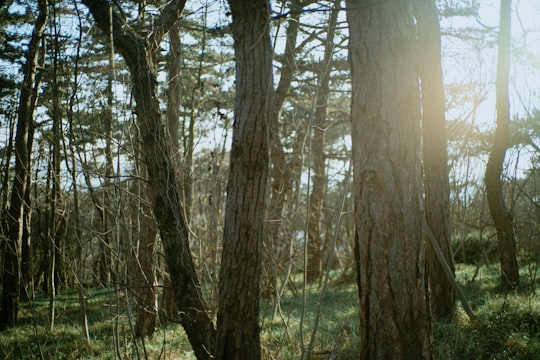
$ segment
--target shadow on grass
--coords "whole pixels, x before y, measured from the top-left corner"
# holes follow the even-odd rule
[[[110,359],[120,357],[125,358],[174,359],[191,360],[195,359],[186,336],[179,324],[172,323],[158,329],[155,335],[143,343],[134,341],[130,329],[135,319],[124,292],[105,289],[89,289],[85,291],[91,344],[86,343],[81,332],[81,315],[77,290],[62,291],[56,298],[56,316],[53,330],[48,329],[48,299],[45,293],[37,293],[35,299],[21,303],[20,320],[17,326],[3,331],[0,335],[0,359]],[[536,279],[526,275],[528,269],[522,269],[522,284],[515,292],[505,293],[500,291],[498,265],[483,266],[475,276],[475,267],[458,265],[457,277],[477,315],[474,320],[469,320],[463,311],[458,309],[456,316],[451,323],[434,322],[434,359],[454,360],[493,359],[540,360],[540,299],[535,288]],[[329,286],[320,304],[319,288],[315,285],[307,288],[305,304],[301,292],[287,292],[280,302],[280,310],[274,314],[272,301],[261,300],[261,335],[263,350],[263,359],[299,359],[310,343],[317,314],[320,309],[320,317],[312,348],[313,359],[332,359],[346,360],[359,358],[359,332],[358,297],[356,284],[341,283]]]

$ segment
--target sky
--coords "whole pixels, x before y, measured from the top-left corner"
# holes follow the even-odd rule
[[[536,0],[519,0],[512,3],[512,52],[510,74],[511,108],[510,112],[514,116],[522,116],[532,107],[538,107],[538,84],[540,84],[540,21],[540,3]],[[488,46],[483,42],[471,43],[466,44],[453,37],[443,37],[443,67],[445,71],[445,81],[448,83],[472,80],[485,84],[486,100],[477,110],[482,122],[494,122],[495,117],[494,108],[494,99],[497,50],[495,44]],[[492,40],[496,40],[499,22],[499,1],[487,0],[482,0],[478,18],[464,17],[456,17],[442,20],[441,25],[442,30],[452,28],[466,30],[472,27],[480,30],[490,28]]]
[[[540,61],[540,20],[540,0],[514,0],[512,4],[513,12],[512,23],[513,47],[514,53],[511,64],[511,114],[515,117],[524,117],[531,108],[539,107]],[[495,86],[496,48],[492,44],[488,46],[481,41],[470,43],[464,43],[451,36],[443,36],[443,66],[446,84],[473,81],[480,83],[477,90],[486,96],[474,113],[474,122],[485,128],[493,128],[495,121]],[[443,32],[451,28],[462,30],[473,27],[479,29],[491,28],[492,39],[496,39],[499,19],[499,0],[478,0],[480,10],[478,18],[468,17],[454,17],[450,19],[443,19],[441,25]],[[448,120],[463,116],[471,111],[473,104],[469,103],[454,109],[449,109]],[[217,127],[210,142],[217,145],[221,143],[222,130]],[[210,11],[224,12],[223,2],[214,2],[217,9],[211,8]],[[457,3],[468,0],[453,0]],[[278,48],[277,53],[283,52]]]

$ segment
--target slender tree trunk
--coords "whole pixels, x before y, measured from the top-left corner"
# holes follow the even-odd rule
[[[332,66],[332,58],[334,51],[334,40],[341,0],[336,0],[328,22],[328,28],[322,67],[319,74],[318,87],[316,95],[316,105],[313,126],[313,136],[311,148],[311,153],[313,172],[312,191],[310,197],[310,201],[308,233],[308,248],[307,281],[315,281],[321,278],[323,266],[323,232],[322,228],[324,220],[324,200],[327,186],[325,144],[325,135],[327,124],[326,118],[327,114],[327,104],[330,91],[329,85]]]
[[[168,33],[170,46],[167,59],[168,87],[166,122],[170,140],[174,155],[175,162],[177,166],[181,166],[181,162],[179,140],[179,134],[181,87],[181,52],[182,48],[179,33],[180,30],[178,24],[175,24]],[[175,318],[177,310],[169,274],[165,274],[164,280],[160,313],[163,317],[162,321],[167,321]],[[184,185],[183,199],[184,203],[184,207],[189,206],[186,203],[186,194],[191,192]],[[190,213],[186,208],[186,216]],[[185,175],[179,175],[185,177]]]
[[[274,94],[274,99],[271,117],[269,123],[269,143],[271,168],[270,169],[270,178],[267,233],[264,244],[264,250],[262,282],[262,295],[266,297],[275,294],[277,290],[277,271],[279,259],[279,255],[275,250],[280,248],[274,245],[279,244],[283,239],[280,235],[282,224],[284,206],[291,190],[290,175],[290,170],[287,163],[286,154],[283,148],[280,135],[281,127],[280,119],[283,106],[289,91],[295,69],[295,58],[297,38],[301,9],[301,0],[293,0],[290,5],[290,16],[286,33],[285,47],[280,75],[280,79]]]
[[[134,204],[134,210],[132,213],[132,227],[134,231],[132,238],[135,273],[135,280],[134,284],[136,296],[137,312],[137,319],[135,325],[135,335],[138,337],[147,337],[152,336],[155,331],[157,316],[157,290],[155,286],[157,281],[156,268],[154,258],[154,253],[158,235],[158,226],[151,205],[153,201],[151,196],[152,192],[148,185],[144,182],[139,180],[135,180],[132,187],[133,193],[137,195]],[[147,174],[146,166],[138,160],[136,167],[136,175],[139,179],[144,178]],[[140,134],[137,134],[137,139],[134,140],[135,148],[135,158],[141,159],[141,146]],[[172,301],[174,304],[174,295],[171,288],[170,293],[172,296]]]
[[[29,293],[33,297],[34,292],[33,269],[33,258],[31,236],[32,208],[31,210],[31,188],[32,180],[29,175],[27,180],[24,203],[24,207],[23,211],[24,215],[23,219],[21,239],[21,295],[25,299]],[[29,139],[29,143],[33,143],[33,139]],[[32,161],[30,161],[30,168],[32,165]],[[33,132],[33,129],[29,134]],[[30,149],[28,149],[30,154]]]
[[[22,228],[25,208],[24,202],[29,177],[31,176],[30,157],[28,150],[31,146],[28,141],[34,136],[30,134],[33,128],[32,123],[38,85],[36,81],[36,71],[38,63],[39,47],[43,36],[49,13],[47,0],[38,0],[39,12],[29,46],[24,67],[24,77],[20,93],[17,126],[15,140],[15,172],[11,190],[10,203],[2,224],[2,228],[5,238],[2,249],[3,254],[2,295],[0,314],[0,329],[17,323],[20,287],[21,263],[20,265]]]
[[[445,100],[441,60],[440,28],[436,6],[433,0],[416,0],[415,5],[415,15],[417,22],[419,71],[422,93],[422,111],[424,183],[426,218],[427,224],[432,231],[436,238],[452,273],[454,272],[453,252],[451,246],[451,236],[449,204],[448,160],[445,124]],[[431,306],[433,314],[436,318],[450,320],[454,314],[455,302],[455,292],[432,246],[427,246],[428,281],[429,282]]]
[[[180,163],[179,150],[180,152],[179,139],[180,104],[181,94],[181,78],[182,74],[181,69],[181,58],[182,46],[179,33],[180,29],[177,23],[175,24],[168,33],[170,46],[167,58],[167,82],[168,86],[167,103],[166,122],[172,149],[173,149],[177,162]]]
[[[59,219],[58,217],[60,197],[60,145],[61,119],[60,98],[58,80],[59,75],[58,71],[59,55],[60,48],[59,43],[57,24],[56,4],[52,4],[53,14],[52,23],[53,39],[52,58],[53,62],[52,69],[52,111],[51,115],[53,123],[52,126],[52,143],[50,146],[50,153],[49,172],[51,189],[47,189],[48,193],[49,219],[47,223],[47,240],[50,245],[48,275],[49,273],[49,330],[54,329],[55,313],[55,301],[57,292],[59,285],[60,253],[61,245],[61,237],[57,236],[58,232]]]
[[[7,121],[8,123],[6,127],[9,129],[8,134],[8,138],[5,147],[4,153],[4,157],[2,160],[2,178],[1,199],[0,210],[4,215],[4,211],[8,208],[9,192],[9,177],[11,160],[14,148],[13,141],[14,143],[14,128],[17,121],[17,114],[12,111],[7,116]]]
[[[264,233],[266,191],[269,155],[268,150],[268,123],[272,109],[273,86],[272,81],[272,52],[269,34],[270,20],[268,0],[229,0],[233,18],[232,29],[236,60],[236,89],[235,112],[228,184],[222,260],[220,276],[220,287],[219,307],[217,319],[217,337],[215,359],[261,359],[259,318],[259,303],[261,262]]]
[[[351,110],[356,230],[356,253],[360,302],[360,359],[432,359],[431,322],[425,280],[425,242],[423,238],[423,221],[424,217],[421,160],[420,102],[416,71],[415,46],[415,30],[412,20],[412,4],[398,0],[372,3],[368,1],[348,0],[347,5],[347,17],[349,25],[349,52],[352,75],[352,101]]]
[[[162,124],[162,116],[157,95],[157,82],[154,65],[151,60],[151,48],[159,45],[161,36],[165,34],[178,18],[186,1],[173,1],[163,9],[163,16],[155,20],[155,31],[147,42],[140,38],[114,11],[112,24],[116,50],[124,57],[132,78],[132,89],[136,104],[137,119],[141,133],[143,158],[147,168],[153,199],[153,209],[157,222],[173,287],[182,325],[187,334],[196,356],[199,360],[210,359],[216,336],[215,329],[207,309],[207,305],[203,297],[189,246],[189,234],[185,221],[181,201],[182,191],[174,158],[170,140]],[[108,33],[111,26],[109,14],[110,4],[104,0],[83,0],[90,10],[97,24],[104,33]]]
[[[517,261],[517,250],[512,216],[505,204],[503,193],[503,168],[505,156],[509,143],[510,124],[509,113],[509,97],[508,93],[511,31],[510,25],[511,19],[511,0],[501,0],[500,13],[500,24],[498,44],[498,58],[496,88],[496,107],[497,117],[494,141],[487,165],[485,178],[487,198],[492,219],[497,231],[498,245],[498,250],[500,254],[501,284],[502,289],[510,289],[516,287],[519,283],[519,269]]]
[[[112,148],[112,133],[113,111],[114,102],[113,85],[115,79],[114,42],[112,28],[107,31],[110,44],[110,48],[108,54],[108,67],[106,92],[107,102],[102,118],[105,135],[105,146],[104,150],[105,160],[105,164],[103,176],[103,184],[101,200],[98,211],[101,218],[101,240],[99,244],[99,263],[98,278],[102,286],[107,287],[111,286],[112,282],[113,266],[113,227],[114,219],[111,211],[112,207],[112,179],[114,175],[114,170]]]

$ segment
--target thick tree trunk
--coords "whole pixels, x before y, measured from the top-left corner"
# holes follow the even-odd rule
[[[273,86],[272,81],[272,52],[269,34],[270,20],[268,0],[229,0],[233,19],[232,29],[236,59],[236,91],[235,112],[228,184],[220,285],[219,307],[217,319],[217,337],[215,359],[260,359],[261,353],[259,327],[259,302],[261,262],[266,208],[266,189],[269,157],[268,148],[268,123],[272,109]]]
[[[501,282],[502,289],[511,289],[519,284],[519,269],[517,261],[517,250],[512,216],[505,205],[503,193],[503,168],[506,151],[509,144],[510,123],[509,114],[509,99],[508,92],[511,28],[510,30],[511,14],[511,0],[501,0],[500,15],[500,24],[498,44],[498,58],[496,88],[496,99],[497,121],[493,145],[487,165],[485,178],[487,198],[490,211],[497,232],[498,244],[498,250],[500,254]]]
[[[24,201],[26,192],[29,191],[28,185],[31,174],[30,166],[31,162],[29,150],[32,144],[28,140],[33,138],[33,116],[38,85],[36,79],[36,72],[39,55],[39,48],[47,21],[49,12],[47,0],[38,0],[39,12],[28,49],[24,71],[24,77],[20,93],[17,126],[15,140],[15,171],[10,198],[10,203],[2,223],[2,230],[5,237],[2,248],[3,256],[2,291],[2,300],[0,312],[0,329],[17,323],[20,290],[21,262],[21,252],[25,205]]]
[[[422,93],[422,111],[424,183],[426,218],[427,224],[434,234],[452,273],[454,272],[453,252],[451,246],[451,235],[449,205],[449,190],[447,157],[447,147],[445,125],[445,100],[441,60],[440,28],[436,6],[433,0],[416,0],[415,5],[415,15],[417,22],[419,71]],[[428,281],[429,282],[431,306],[434,317],[442,319],[450,320],[454,314],[455,302],[455,294],[452,284],[446,275],[443,267],[438,259],[432,246],[427,246]]]
[[[411,4],[397,0],[373,3],[368,1],[348,0],[347,5],[347,17],[349,24],[349,52],[352,71],[352,101],[351,112],[352,130],[358,283],[360,299],[360,317],[361,359],[432,359],[431,322],[425,280],[425,242],[423,238],[423,220],[424,216],[420,149],[421,145],[419,92],[416,73],[415,34]]]
[[[154,250],[157,239],[158,230],[156,221],[150,207],[146,205],[140,204],[139,209],[140,222],[141,226],[138,233],[139,240],[135,255],[136,263],[136,280],[137,306],[138,310],[137,319],[135,326],[135,335],[139,337],[145,337],[153,335],[156,326],[157,306],[156,272],[154,258]],[[147,194],[151,193],[150,189],[146,189],[142,184],[144,191],[140,195],[142,199],[149,198]]]
[[[197,359],[210,359],[216,336],[215,328],[207,310],[207,305],[203,297],[189,246],[189,233],[186,226],[181,203],[182,191],[170,141],[164,128],[157,93],[157,81],[148,46],[157,46],[159,42],[159,34],[165,32],[174,22],[169,16],[178,18],[185,1],[173,1],[163,9],[163,17],[156,20],[155,29],[147,42],[132,31],[118,15],[113,12],[113,30],[116,48],[126,61],[132,78],[133,94],[136,101],[136,109],[142,142],[142,150],[149,177],[149,182],[154,200],[153,209],[156,218],[173,287],[182,325],[187,334]],[[100,29],[107,34],[111,27],[109,14],[110,4],[104,0],[84,0]]]
[[[152,191],[146,183],[137,180],[133,185],[133,193],[137,194],[135,202],[135,208],[132,215],[135,232],[133,239],[134,243],[133,250],[135,274],[135,281],[134,285],[135,289],[137,309],[137,319],[135,325],[135,335],[138,337],[145,337],[152,336],[155,330],[157,315],[157,291],[156,284],[157,280],[156,269],[154,258],[154,251],[158,236],[158,226],[152,208]],[[138,177],[143,178],[147,175],[146,166],[139,161],[136,168]],[[137,146],[135,152],[136,158],[140,159],[141,155],[140,146]],[[172,299],[174,295],[171,288]]]

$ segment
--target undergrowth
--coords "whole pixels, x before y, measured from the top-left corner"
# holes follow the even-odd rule
[[[195,359],[186,336],[179,324],[170,323],[159,327],[152,339],[134,340],[132,334],[135,318],[133,312],[135,308],[125,292],[105,289],[86,289],[88,323],[91,342],[87,343],[82,335],[81,316],[77,292],[73,290],[66,290],[57,295],[55,325],[50,331],[47,315],[48,301],[46,294],[38,293],[32,301],[26,301],[21,304],[19,324],[0,333],[0,359],[9,359]],[[458,265],[456,274],[477,316],[470,320],[458,304],[455,318],[450,322],[433,322],[435,359],[446,360],[500,360],[504,359],[527,360],[540,360],[540,302],[536,285],[536,276],[530,264],[521,268],[522,286],[510,293],[503,293],[499,288],[498,265],[484,266],[478,270],[472,265]],[[264,359],[299,359],[302,353],[312,353],[312,359],[357,359],[359,355],[359,324],[357,291],[355,284],[339,282],[329,285],[320,305],[320,318],[313,342],[311,342],[313,329],[320,301],[319,288],[315,285],[307,289],[303,323],[301,319],[303,299],[301,291],[285,294],[277,308],[272,301],[263,300],[261,304],[261,336]]]

